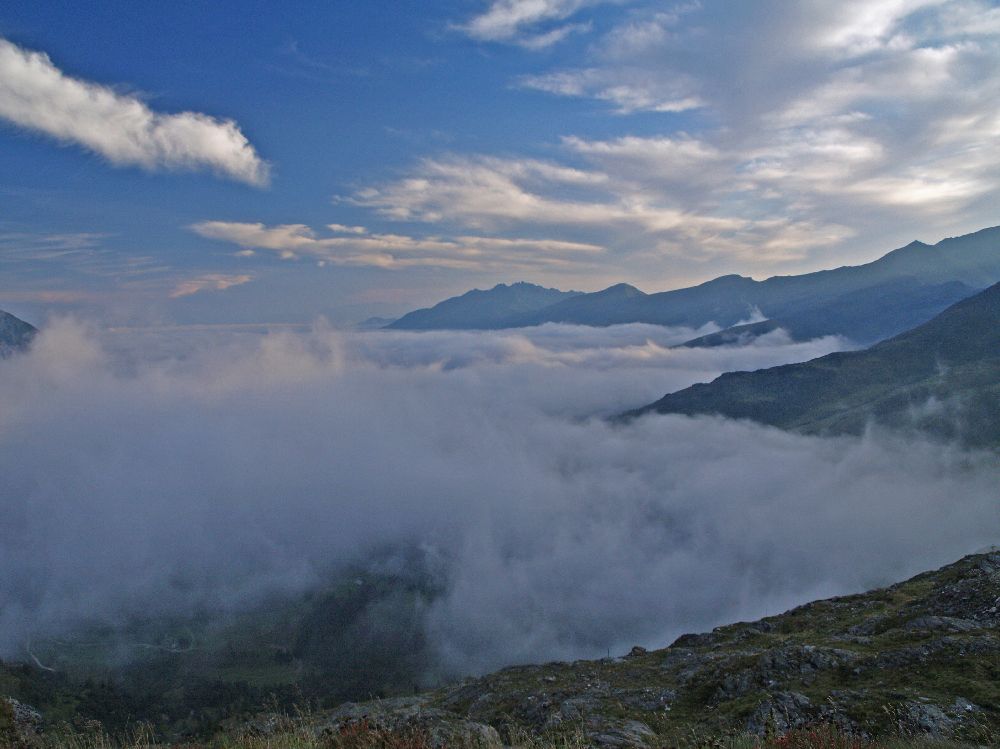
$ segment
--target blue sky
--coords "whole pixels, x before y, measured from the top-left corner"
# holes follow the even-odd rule
[[[652,2],[641,0],[465,0],[375,2],[306,3],[4,3],[0,12],[0,307],[37,321],[70,311],[116,325],[309,321],[321,315],[338,322],[399,313],[475,286],[518,280],[589,290],[626,280],[648,290],[668,289],[733,271],[759,277],[865,261],[915,238],[930,241],[996,224],[1000,179],[1000,8],[979,0],[852,0]]]

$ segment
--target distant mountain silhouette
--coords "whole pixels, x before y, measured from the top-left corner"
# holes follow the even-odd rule
[[[501,285],[488,292],[476,291],[448,300],[428,310],[410,313],[389,327],[404,329],[489,329],[531,326],[551,322],[598,326],[637,322],[696,328],[712,322],[727,330],[759,311],[771,322],[727,332],[725,336],[695,341],[691,345],[718,345],[719,341],[739,342],[781,326],[797,340],[838,333],[864,346],[919,325],[956,302],[1000,280],[1000,226],[929,245],[916,241],[867,264],[792,276],[777,276],[761,281],[738,275],[726,275],[694,287],[649,294],[626,284],[618,284],[598,292],[583,294],[559,292],[527,284]],[[515,310],[510,298],[519,299],[520,308]],[[554,295],[550,302],[542,292]]]
[[[472,290],[461,296],[448,299],[430,308],[413,311],[386,326],[391,329],[414,330],[443,329],[488,329],[504,327],[503,321],[547,307],[579,294],[579,292],[566,292],[523,282],[508,285],[500,284],[489,290]]]

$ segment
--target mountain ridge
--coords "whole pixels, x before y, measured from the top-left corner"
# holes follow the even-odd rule
[[[727,372],[709,383],[697,384],[671,394],[625,415],[629,418],[649,414],[718,415],[730,418],[748,419],[771,426],[809,433],[861,433],[871,422],[898,428],[914,428],[962,441],[974,447],[1000,446],[1000,282],[984,291],[960,301],[922,325],[864,350],[834,353],[813,360],[749,372]]]
[[[477,317],[474,312],[476,297],[453,297],[430,309],[438,311],[432,320],[423,310],[411,313],[389,327],[397,329],[418,329],[411,315],[418,315],[419,329],[489,329],[527,327],[551,322],[595,326],[641,323],[698,328],[711,322],[726,330],[745,321],[753,311],[760,311],[768,320],[775,320],[797,340],[819,326],[818,335],[842,335],[858,345],[869,345],[921,324],[954,303],[1000,280],[1000,227],[991,227],[930,245],[916,240],[867,263],[795,275],[772,276],[761,281],[737,274],[724,275],[690,287],[647,294],[628,284],[617,284],[596,292],[577,293],[549,304],[506,314],[499,312]],[[816,321],[851,294],[853,315],[841,314],[836,327],[816,325]],[[759,333],[753,329],[740,331],[750,338]],[[465,300],[461,310],[455,301]]]
[[[431,307],[415,310],[384,326],[388,329],[418,330],[439,329],[488,329],[494,327],[497,321],[545,307],[581,293],[548,288],[522,281],[509,284],[499,284],[488,290],[473,289],[459,296],[447,299]]]

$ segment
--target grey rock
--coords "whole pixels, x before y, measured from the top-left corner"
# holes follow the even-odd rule
[[[365,720],[374,727],[397,732],[418,730],[426,733],[432,746],[436,748],[459,745],[499,746],[501,742],[499,734],[494,727],[464,717],[452,712],[428,706],[428,697],[399,698],[365,703],[345,703],[332,712],[319,732],[336,732],[349,725]]]
[[[760,703],[747,720],[746,729],[751,733],[762,736],[772,730],[781,733],[803,726],[812,720],[811,702],[806,696],[795,692],[778,692]]]
[[[904,727],[910,730],[928,734],[935,737],[948,737],[953,733],[955,726],[955,720],[948,715],[944,710],[933,704],[912,702],[907,705],[904,720]]]
[[[656,735],[648,725],[639,721],[630,720],[617,723],[608,723],[588,732],[587,736],[597,745],[601,747],[632,747],[642,749],[650,746],[651,742],[655,741]]]
[[[903,629],[911,631],[928,631],[965,632],[978,629],[982,626],[976,622],[949,616],[919,616],[903,625]]]
[[[662,712],[670,709],[670,704],[677,699],[677,692],[672,689],[664,689],[647,687],[639,689],[614,690],[611,695],[628,707],[649,712]]]

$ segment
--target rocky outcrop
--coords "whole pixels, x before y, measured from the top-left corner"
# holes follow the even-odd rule
[[[0,745],[17,749],[28,749],[36,745],[40,732],[42,721],[42,715],[37,710],[10,697],[0,697]]]
[[[447,710],[432,706],[429,698],[425,696],[374,701],[362,704],[348,703],[342,705],[329,715],[318,730],[321,734],[340,733],[359,725],[400,734],[417,731],[426,735],[431,746],[437,748],[453,746],[497,746],[501,743],[499,734],[495,728]]]

